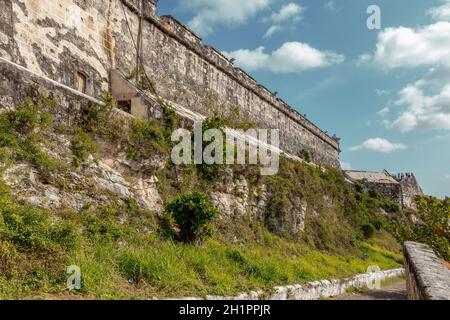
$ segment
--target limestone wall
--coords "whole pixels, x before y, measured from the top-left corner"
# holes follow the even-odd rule
[[[406,270],[408,299],[413,300],[450,300],[450,272],[437,257],[433,251],[426,245],[412,242],[406,242],[404,246],[405,266]]]
[[[136,50],[139,21],[139,0],[1,0],[0,47],[0,56],[17,63],[35,72],[72,87],[76,87],[76,76],[78,71],[87,76],[86,94],[97,96],[103,91],[109,89],[109,77],[111,69],[117,69],[122,75],[132,77],[136,69]],[[172,17],[157,17],[155,13],[156,6],[153,0],[144,0],[142,23],[142,60],[149,76],[155,84],[159,94],[165,98],[205,115],[212,113],[211,101],[217,109],[226,110],[237,106],[242,114],[263,128],[280,128],[281,148],[287,152],[297,154],[304,149],[309,151],[314,162],[339,166],[339,142],[328,135],[240,69],[234,67],[231,62],[213,47],[203,45],[201,39]],[[134,35],[130,36],[129,27]]]

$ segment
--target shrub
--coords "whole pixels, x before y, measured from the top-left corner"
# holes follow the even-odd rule
[[[77,167],[88,158],[89,154],[95,152],[96,148],[95,144],[92,141],[89,135],[83,131],[79,131],[74,137],[71,142],[71,148],[74,155],[74,165]]]
[[[106,92],[102,97],[104,105],[93,104],[83,108],[78,116],[78,124],[85,132],[100,133],[107,133],[103,131],[106,131],[110,130],[108,121],[110,120],[111,116],[111,111],[116,107],[116,103],[113,97]]]
[[[190,243],[202,237],[207,229],[208,225],[217,213],[216,209],[211,205],[206,195],[196,192],[195,193],[182,195],[178,196],[175,200],[167,204],[165,210],[166,214],[172,217],[179,228],[180,232],[180,239],[186,243]]]
[[[399,204],[396,203],[391,201],[385,201],[382,205],[382,207],[386,212],[391,213],[399,213],[401,209]]]
[[[362,225],[361,229],[362,229],[363,234],[366,239],[368,239],[372,237],[375,231],[375,227],[372,224],[368,223],[363,225]]]
[[[309,151],[304,149],[302,149],[299,153],[300,158],[302,158],[305,162],[310,163],[311,161],[311,156]]]
[[[29,134],[37,128],[44,128],[50,126],[52,119],[50,114],[44,110],[46,106],[44,104],[43,106],[35,104],[31,98],[25,100],[22,106],[12,111],[8,111],[3,119],[7,121],[2,121],[3,125],[7,124],[8,127],[21,134]]]
[[[384,225],[384,223],[382,219],[378,218],[377,219],[373,219],[372,224],[377,230],[379,230],[383,229]]]
[[[127,152],[128,158],[136,161],[141,159],[150,157],[156,152],[161,153],[165,152],[166,145],[163,132],[160,127],[158,127],[154,121],[147,121],[135,120],[132,124],[127,144]]]

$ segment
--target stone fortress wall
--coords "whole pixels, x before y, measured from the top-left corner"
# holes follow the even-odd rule
[[[393,175],[393,178],[397,180],[401,187],[402,205],[406,208],[416,208],[415,200],[416,196],[420,196],[424,194],[414,174],[415,173],[401,173],[399,174]]]
[[[110,89],[110,74],[113,69],[133,81],[137,63],[138,34],[142,36],[141,49],[141,60],[149,77],[155,85],[160,96],[203,115],[211,114],[209,102],[214,102],[216,108],[229,109],[238,106],[239,112],[262,128],[280,129],[281,150],[296,155],[304,149],[310,153],[313,162],[339,167],[339,138],[331,137],[288,105],[242,70],[233,66],[232,62],[211,46],[205,46],[200,38],[173,17],[156,15],[156,0],[143,0],[141,9],[139,0],[0,0],[0,56],[27,68],[38,75],[42,75],[68,86],[78,89],[80,74],[86,78],[84,89],[86,94],[96,97],[102,92]],[[129,28],[133,34],[131,38]]]

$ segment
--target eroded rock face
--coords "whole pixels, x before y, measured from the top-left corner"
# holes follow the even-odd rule
[[[125,154],[119,154],[114,158],[96,159],[91,155],[80,167],[75,169],[71,167],[65,172],[51,174],[51,184],[40,176],[39,172],[26,163],[15,163],[6,168],[3,174],[3,179],[7,186],[11,187],[13,193],[19,201],[24,201],[33,205],[51,209],[65,208],[77,211],[81,210],[86,203],[97,204],[105,204],[114,199],[126,200],[134,199],[140,208],[162,214],[163,202],[157,190],[157,181],[156,172],[164,167],[165,159],[157,155],[153,158],[138,163],[127,160]],[[53,137],[59,142],[54,144],[57,148],[44,150],[51,156],[69,166],[71,165],[72,157],[69,138],[63,135]]]
[[[272,196],[267,190],[266,185],[262,184],[255,186],[250,185],[244,176],[234,177],[232,170],[227,170],[222,181],[218,191],[212,192],[210,197],[213,204],[220,212],[222,218],[232,219],[248,215],[265,223],[270,230],[276,233],[287,233],[294,235],[305,230],[305,220],[308,204],[303,200],[298,197],[295,201],[296,205],[291,205],[287,208],[284,208],[283,212],[274,212],[273,208],[269,207]]]
[[[18,201],[22,201],[32,205],[50,209],[66,208],[78,211],[82,209],[83,205],[94,200],[94,199],[80,192],[72,192],[64,191],[52,185],[46,184],[42,182],[36,169],[33,168],[27,164],[21,163],[14,164],[5,170],[3,177],[5,184],[11,188],[13,194]],[[75,186],[78,182],[80,177],[74,174],[71,183]]]
[[[267,227],[272,231],[279,234],[284,233],[288,233],[292,235],[296,235],[301,232],[305,231],[305,223],[306,213],[308,205],[305,201],[297,197],[294,202],[290,202],[288,206],[281,209],[277,208],[277,206],[269,208],[266,212],[266,217],[265,219]]]

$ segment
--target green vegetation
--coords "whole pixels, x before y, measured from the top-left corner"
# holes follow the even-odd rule
[[[122,204],[113,204],[96,208],[86,205],[82,212],[48,212],[29,206],[15,203],[8,190],[3,188],[1,193],[0,226],[0,298],[64,296],[65,288],[65,271],[68,265],[78,265],[82,271],[82,290],[78,294],[87,297],[95,297],[104,299],[188,296],[194,295],[203,296],[209,294],[226,295],[259,288],[270,290],[275,285],[301,282],[318,279],[342,277],[364,272],[371,265],[378,265],[384,269],[396,267],[401,263],[399,248],[388,248],[370,243],[362,243],[342,255],[318,251],[306,243],[280,237],[270,233],[257,222],[244,219],[243,233],[254,237],[241,244],[229,242],[221,233],[201,244],[191,245],[175,243],[166,234],[162,224],[152,213],[139,210],[132,201]],[[375,238],[384,243],[390,236],[380,232]],[[218,228],[223,230],[224,226],[218,223]]]
[[[309,151],[304,149],[302,149],[299,153],[299,157],[305,161],[305,162],[310,163],[311,161],[311,155]]]
[[[81,163],[87,160],[89,155],[95,153],[97,148],[90,137],[86,132],[80,131],[76,133],[71,142],[71,147],[74,157],[73,163],[78,168],[81,164]]]
[[[41,97],[36,104],[32,99],[27,99],[23,105],[14,110],[9,110],[0,114],[0,160],[4,163],[10,163],[18,160],[25,161],[38,170],[43,179],[48,179],[50,173],[55,172],[62,169],[63,165],[50,157],[46,153],[42,151],[40,145],[44,143],[45,138],[42,133],[52,125],[52,118],[47,109],[55,105],[54,101],[45,97]]]
[[[217,180],[221,170],[226,166],[223,164],[207,164],[203,163],[198,165],[197,164],[198,172],[202,175],[203,179],[212,180]],[[216,129],[221,131],[222,133],[225,128],[226,124],[223,118],[217,114],[213,114],[215,115],[209,118],[208,118],[203,122],[202,129],[202,135],[204,136],[205,132],[211,129]],[[226,141],[223,141],[223,153],[222,155],[223,159],[226,159]],[[213,141],[208,142],[203,142],[203,151]],[[214,153],[212,156],[216,156]],[[225,137],[224,133],[222,136]]]
[[[416,215],[418,221],[412,224],[408,222],[407,217],[402,217],[392,221],[389,227],[390,231],[395,235],[398,240],[402,242],[407,241],[415,241],[427,244],[442,258],[450,262],[450,198],[441,200],[434,197],[420,196],[416,198],[416,203],[418,208],[417,212],[405,212],[406,216]]]
[[[230,106],[225,104],[217,105],[212,96],[208,96],[204,103],[204,107],[212,114],[212,118],[217,117],[221,118],[225,127],[236,129],[246,130],[257,127],[254,121],[250,120],[248,116],[242,114],[241,109],[237,106]]]
[[[160,153],[168,152],[165,142],[164,134],[160,127],[153,121],[133,120],[127,141],[127,154],[129,159],[136,161],[148,158],[152,155]]]
[[[361,187],[348,185],[340,171],[281,158],[279,175],[262,177],[255,166],[234,166],[226,173],[234,178],[245,177],[250,187],[248,203],[256,203],[265,198],[267,211],[260,221],[251,210],[232,217],[219,217],[207,199],[211,192],[223,191],[224,167],[176,166],[168,162],[165,168],[156,173],[159,180],[158,189],[166,205],[167,216],[161,217],[153,212],[141,210],[134,199],[120,200],[109,194],[105,203],[86,203],[78,213],[65,209],[44,209],[16,201],[11,191],[0,182],[0,298],[70,297],[74,294],[81,297],[105,299],[226,295],[257,289],[271,290],[274,286],[322,279],[343,277],[365,272],[369,266],[376,265],[383,269],[398,267],[402,264],[401,247],[388,230],[400,238],[427,237],[443,248],[439,235],[449,235],[443,224],[443,216],[448,217],[448,201],[428,200],[421,203],[418,217],[428,224],[428,229],[407,229],[379,213],[383,210],[403,216],[398,206]],[[105,94],[105,105],[86,107],[73,117],[64,132],[70,139],[75,166],[82,166],[90,154],[100,159],[103,153],[125,152],[131,160],[143,162],[156,154],[167,155],[171,145],[169,132],[178,126],[178,119],[169,107],[160,121],[133,121],[121,119],[113,110],[114,100]],[[48,184],[59,185],[51,179],[53,171],[67,169],[44,151],[48,138],[56,130],[46,109],[55,107],[54,102],[44,99],[40,102],[28,101],[23,107],[0,114],[0,159],[3,170],[12,161],[26,162],[36,168]],[[82,291],[69,293],[66,289],[66,268],[71,265],[80,266],[82,274]],[[303,202],[307,203],[305,232],[293,232],[292,227],[298,217],[294,214]],[[225,121],[217,115],[207,120],[203,128],[223,128]],[[264,198],[261,190],[263,184],[267,191]]]
[[[165,210],[168,217],[173,218],[180,231],[180,235],[179,236],[182,241],[186,243],[191,243],[197,240],[201,240],[201,238],[208,229],[208,225],[212,222],[213,218],[217,215],[217,210],[211,205],[207,196],[201,193],[196,192],[194,193],[181,195],[171,202],[167,204]]]

